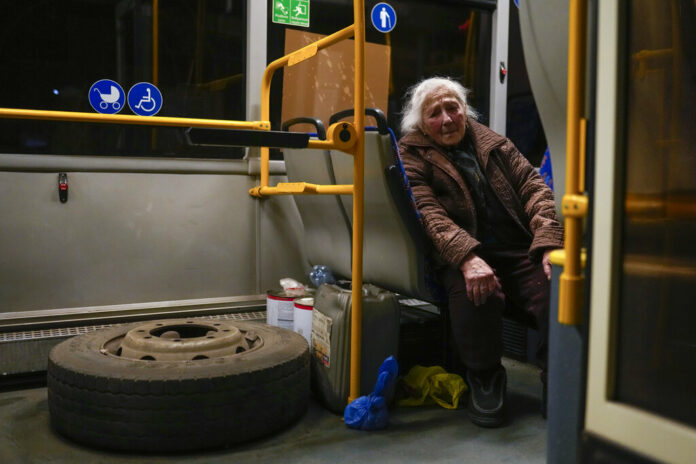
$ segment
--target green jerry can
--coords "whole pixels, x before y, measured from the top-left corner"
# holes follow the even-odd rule
[[[312,359],[311,363],[312,391],[321,404],[334,413],[343,414],[350,391],[351,290],[332,284],[323,284],[318,289],[315,298],[312,320]],[[391,355],[398,356],[400,320],[400,306],[396,294],[366,283],[363,287],[362,321],[361,389],[359,395],[367,395],[373,391],[377,377],[378,369],[386,358]]]

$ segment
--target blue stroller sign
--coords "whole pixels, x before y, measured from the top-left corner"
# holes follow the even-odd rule
[[[90,88],[88,95],[88,99],[93,109],[99,113],[108,114],[116,114],[122,109],[125,103],[125,93],[122,88],[117,82],[107,79],[103,79],[94,83]]]
[[[146,82],[141,82],[132,86],[128,93],[128,105],[135,114],[143,116],[153,116],[161,109],[163,101],[161,93],[153,84]]]

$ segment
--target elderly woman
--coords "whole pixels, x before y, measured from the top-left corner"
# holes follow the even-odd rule
[[[502,347],[502,316],[509,311],[520,311],[518,315],[535,321],[541,340],[536,355],[545,369],[549,305],[550,251],[563,245],[563,228],[556,218],[553,194],[536,171],[510,141],[476,121],[477,114],[467,103],[468,89],[448,78],[429,78],[409,89],[401,126],[403,136],[399,142],[402,158],[426,232],[432,242],[440,278],[447,292],[454,341],[466,369],[466,377],[470,390],[468,416],[476,425],[494,427],[503,424],[506,381],[505,368],[501,365]]]

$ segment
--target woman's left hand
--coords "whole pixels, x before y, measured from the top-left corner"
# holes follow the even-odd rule
[[[544,272],[548,280],[552,279],[551,278],[552,268],[550,260],[550,254],[552,250],[548,250],[544,252],[542,259],[542,264]]]

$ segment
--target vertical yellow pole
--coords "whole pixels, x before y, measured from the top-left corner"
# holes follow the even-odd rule
[[[570,0],[568,59],[566,160],[566,190],[564,198],[565,232],[565,242],[566,258],[563,272],[560,277],[559,290],[559,323],[573,325],[580,323],[583,302],[584,280],[582,274],[580,257],[583,215],[573,214],[572,208],[565,208],[565,201],[571,202],[580,195],[580,171],[581,121],[585,100],[585,60],[586,0]]]
[[[267,68],[263,75],[261,90],[261,121],[270,121],[270,88],[272,77],[272,72]],[[260,147],[260,187],[269,187],[269,147]]]
[[[159,0],[153,0],[152,7],[152,84],[158,87],[159,71],[159,6],[158,8]],[[157,131],[154,127],[151,131],[151,147],[154,152],[157,145]]]
[[[361,371],[362,323],[362,271],[363,227],[364,177],[364,135],[365,123],[364,92],[365,88],[364,79],[365,55],[364,57],[365,23],[364,0],[354,0],[354,22],[355,26],[354,35],[355,64],[354,101],[355,116],[354,120],[357,133],[357,139],[354,154],[353,233],[352,268],[351,353],[350,386],[349,403],[360,396]]]

